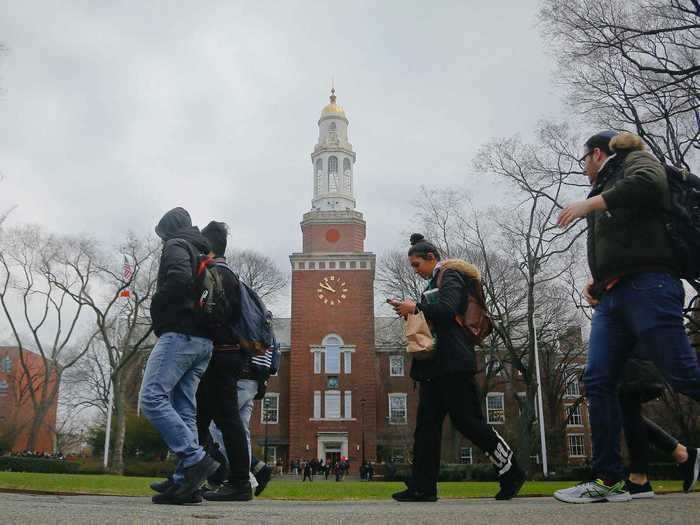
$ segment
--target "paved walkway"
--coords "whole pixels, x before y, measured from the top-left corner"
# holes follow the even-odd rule
[[[115,525],[122,524],[210,524],[229,523],[264,524],[291,523],[296,525],[319,524],[419,524],[538,525],[556,524],[613,525],[697,525],[700,521],[700,494],[675,494],[659,496],[655,499],[613,504],[568,505],[557,502],[551,498],[521,498],[508,502],[497,502],[485,499],[445,500],[431,504],[400,504],[390,501],[340,502],[295,502],[260,500],[243,504],[207,503],[198,506],[176,507],[152,505],[148,498],[90,496],[57,496],[14,494],[0,494],[0,525],[27,524]]]

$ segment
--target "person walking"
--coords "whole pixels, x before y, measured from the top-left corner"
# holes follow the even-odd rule
[[[207,367],[212,353],[211,334],[195,314],[194,307],[195,262],[192,254],[209,255],[210,245],[192,223],[189,213],[180,207],[171,210],[162,217],[155,229],[156,233],[164,242],[157,279],[156,289],[150,308],[153,330],[158,340],[147,361],[140,392],[141,412],[158,431],[168,447],[179,459],[175,475],[158,486],[161,493],[153,496],[152,501],[157,504],[184,504],[202,502],[198,491],[207,478],[217,470],[219,464],[207,454],[199,443],[196,424],[196,392],[200,379]]]
[[[252,488],[250,482],[250,454],[244,425],[241,418],[238,406],[238,391],[237,386],[247,355],[241,348],[234,327],[240,317],[240,285],[234,272],[226,266],[225,252],[227,245],[228,228],[225,223],[212,221],[201,231],[212,247],[216,269],[220,276],[227,308],[226,320],[216,327],[213,332],[214,347],[211,361],[201,381],[197,394],[198,411],[197,422],[200,443],[210,443],[210,424],[214,421],[221,432],[228,463],[228,479],[215,491],[208,491],[203,494],[204,499],[215,501],[248,501],[252,499]]]
[[[555,492],[556,499],[570,503],[587,503],[601,501],[622,502],[632,500],[626,487],[620,449],[620,435],[624,421],[617,390],[621,380],[625,362],[636,348],[641,358],[652,361],[659,369],[670,386],[696,400],[700,399],[700,370],[695,352],[691,348],[683,323],[684,289],[679,278],[671,243],[665,227],[665,217],[670,208],[670,192],[664,168],[654,157],[645,151],[641,138],[632,134],[603,131],[586,140],[581,161],[592,188],[587,199],[569,204],[559,213],[558,224],[565,228],[577,219],[585,217],[588,223],[587,240],[588,263],[592,277],[584,289],[584,297],[594,308],[584,381],[588,399],[593,448],[592,468],[595,479]]]
[[[414,440],[412,475],[406,490],[392,495],[396,501],[437,501],[437,482],[439,473],[441,441],[443,421],[448,413],[457,430],[484,451],[498,472],[500,489],[495,498],[501,500],[510,499],[517,495],[525,480],[525,473],[519,466],[509,445],[484,419],[478,387],[474,376],[477,370],[474,348],[465,331],[454,318],[465,310],[472,280],[480,280],[480,273],[475,266],[460,260],[442,261],[439,250],[421,234],[413,234],[410,239],[411,247],[408,252],[409,263],[416,273],[430,282],[420,302],[391,300],[390,303],[401,317],[422,312],[431,326],[437,345],[434,356],[423,360],[413,359],[410,376],[419,383],[419,397]],[[437,292],[437,298],[428,300],[426,294],[434,297]]]

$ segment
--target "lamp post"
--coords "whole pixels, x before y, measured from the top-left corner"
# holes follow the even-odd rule
[[[535,315],[532,318],[532,324],[534,336],[534,346],[535,362],[537,386],[537,396],[539,417],[538,417],[540,433],[541,449],[543,469],[543,474],[546,479],[548,476],[548,466],[546,442],[544,422],[543,402],[541,376],[539,362],[538,340],[537,335],[535,321]]]
[[[263,421],[265,425],[264,452],[264,463],[267,464],[268,458],[268,432],[270,416],[269,413],[270,402],[270,398],[264,396],[263,403]]]
[[[362,449],[362,464],[364,465],[366,461],[365,448],[365,405],[366,401],[363,397],[360,402],[361,404],[361,421],[362,441],[361,445]]]

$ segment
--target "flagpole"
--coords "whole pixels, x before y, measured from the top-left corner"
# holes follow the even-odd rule
[[[110,368],[108,402],[104,449],[103,465],[105,469],[108,467],[110,438],[111,430],[111,422],[114,400],[114,389],[112,376],[113,372]],[[119,325],[121,317],[120,312],[118,312],[114,327],[113,340],[118,345],[119,329]]]

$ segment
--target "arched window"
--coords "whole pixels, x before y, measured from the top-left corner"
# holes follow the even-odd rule
[[[334,192],[338,191],[338,160],[336,156],[331,156],[328,160],[329,186],[329,192]]]
[[[329,128],[330,131],[336,131],[336,124],[335,122],[331,122]]]
[[[323,164],[322,159],[318,159],[316,162],[315,186],[316,196],[322,192],[323,168]]]
[[[324,338],[323,342],[325,357],[325,374],[340,374],[340,357],[342,341],[336,335],[331,335]]]
[[[343,161],[343,166],[344,188],[346,192],[352,192],[352,181],[351,164],[349,159],[345,158]]]

